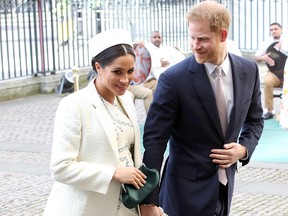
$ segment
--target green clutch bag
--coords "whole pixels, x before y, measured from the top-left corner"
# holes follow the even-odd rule
[[[154,169],[150,169],[145,166],[145,164],[142,164],[139,168],[140,172],[141,171],[147,176],[145,185],[139,189],[137,189],[131,184],[124,184],[123,186],[122,197],[122,201],[124,205],[128,208],[134,208],[138,205],[146,198],[148,194],[152,192],[158,184],[159,182],[159,174],[158,170]]]

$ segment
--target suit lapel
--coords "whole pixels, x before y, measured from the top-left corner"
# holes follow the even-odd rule
[[[240,116],[243,102],[243,96],[240,96],[245,94],[244,92],[246,88],[247,71],[244,71],[243,66],[240,61],[231,55],[229,53],[229,56],[231,64],[233,81],[234,95],[234,102],[233,107],[230,114],[230,119],[227,133],[228,137],[231,132],[230,132],[234,127],[237,123]]]
[[[190,65],[193,67],[190,67],[190,71],[192,74],[192,82],[195,88],[196,93],[198,94],[201,101],[211,120],[211,121],[220,135],[223,136],[220,120],[217,109],[216,102],[214,95],[214,93],[205,69],[203,64],[199,64],[197,63],[194,57],[192,57],[192,61],[195,61]]]
[[[194,57],[192,57],[192,61],[195,61],[190,67],[190,71],[192,74],[192,82],[198,95],[215,127],[220,135],[223,136],[221,125],[218,113],[215,99],[213,90],[210,83],[209,79],[207,76],[206,71],[203,65],[197,63]],[[229,123],[226,136],[229,136],[231,130],[237,122],[241,113],[241,109],[243,102],[243,98],[241,95],[246,87],[246,83],[247,71],[243,71],[243,66],[239,60],[229,54],[231,64],[233,80],[234,96],[234,104],[230,114],[231,117]]]

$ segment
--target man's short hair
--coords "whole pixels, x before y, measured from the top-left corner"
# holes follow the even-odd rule
[[[282,27],[279,23],[275,22],[274,22],[269,25],[271,26],[276,25],[282,29]]]

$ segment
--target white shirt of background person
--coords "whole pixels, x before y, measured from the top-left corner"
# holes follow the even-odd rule
[[[233,41],[229,39],[227,39],[227,46],[228,52],[242,57],[242,54],[240,50],[234,41]]]

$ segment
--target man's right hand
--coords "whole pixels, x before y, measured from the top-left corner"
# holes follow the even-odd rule
[[[270,66],[274,66],[275,65],[275,61],[270,57],[271,53],[267,53],[265,56],[265,62]]]
[[[170,64],[170,62],[168,58],[164,57],[160,59],[161,65],[161,67],[168,67]]]
[[[148,205],[150,206],[144,205],[140,205],[141,216],[162,216],[164,215],[163,210],[155,205]]]

